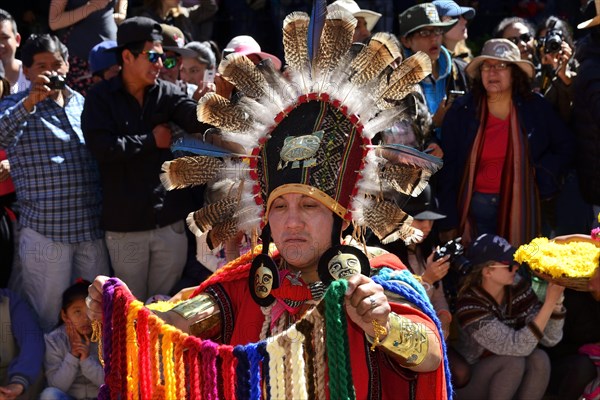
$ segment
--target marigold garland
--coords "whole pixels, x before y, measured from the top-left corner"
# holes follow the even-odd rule
[[[551,276],[555,278],[567,277],[572,278],[590,278],[595,270],[598,266],[600,255],[600,248],[594,244],[586,241],[571,241],[567,243],[556,242],[543,237],[534,239],[528,244],[520,246],[515,253],[514,258],[517,262],[521,263],[525,262],[534,270]]]

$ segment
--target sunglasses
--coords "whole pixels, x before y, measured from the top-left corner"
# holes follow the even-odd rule
[[[520,266],[520,264],[519,263],[515,261],[507,262],[504,261],[499,263],[503,265],[493,265],[488,267],[491,268],[507,268],[509,273],[510,273],[519,268]]]
[[[500,63],[494,64],[482,63],[480,67],[480,71],[487,71],[485,72],[492,70],[501,71],[505,70],[509,67],[509,63],[501,62]]]
[[[174,68],[177,64],[178,60],[178,57],[176,56],[169,56],[171,57],[166,57],[163,61],[163,65],[166,69],[170,69]]]
[[[444,32],[444,30],[440,28],[435,28],[433,29],[422,29],[416,32],[415,33],[415,34],[421,36],[419,37],[427,38],[431,36],[432,35],[437,36],[441,36]]]
[[[167,59],[167,57],[164,53],[160,53],[153,50],[148,50],[150,51],[143,51],[138,54],[142,55],[146,55],[149,62],[153,64],[159,62],[159,58],[164,64]]]
[[[522,42],[527,43],[532,39],[532,35],[528,33],[524,33],[520,35],[515,37],[511,37],[505,38],[508,40],[512,42],[517,45],[518,45]]]

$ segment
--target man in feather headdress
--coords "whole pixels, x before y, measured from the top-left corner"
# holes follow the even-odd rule
[[[201,183],[200,172],[211,182],[234,178],[238,183],[228,196],[188,216],[191,229],[200,233],[212,230],[225,240],[241,230],[251,233],[261,231],[262,246],[224,266],[196,289],[192,297],[174,306],[170,311],[156,313],[166,322],[188,333],[226,345],[244,345],[274,336],[294,325],[300,327],[306,316],[315,309],[333,279],[348,279],[348,289],[345,295],[348,346],[350,350],[351,395],[359,399],[444,399],[452,396],[439,323],[422,287],[395,256],[360,244],[363,229],[370,228],[383,240],[413,240],[422,233],[410,227],[412,219],[393,201],[398,191],[411,195],[420,193],[430,175],[440,168],[440,160],[404,146],[371,146],[373,136],[403,113],[399,102],[431,69],[424,54],[405,61],[390,75],[388,67],[400,57],[400,45],[387,34],[376,34],[357,55],[350,52],[356,21],[349,13],[340,11],[308,17],[305,13],[293,13],[284,20],[284,43],[289,69],[285,79],[268,60],[256,65],[244,55],[228,56],[219,71],[245,95],[235,104],[214,93],[200,99],[198,118],[222,129],[225,138],[236,139],[252,150],[250,156],[241,161],[235,157],[225,160],[204,156],[183,158],[163,164],[163,181],[169,189]],[[306,372],[305,398],[334,398],[335,382],[323,378],[326,369],[322,352]],[[98,277],[90,288],[87,301],[91,318],[101,318],[101,300],[107,277]],[[320,17],[324,17],[322,33],[307,44],[307,32]],[[324,329],[312,326],[311,344],[323,346]],[[341,241],[341,232],[352,223],[355,227],[355,238]],[[284,396],[272,387],[267,390],[271,397]]]

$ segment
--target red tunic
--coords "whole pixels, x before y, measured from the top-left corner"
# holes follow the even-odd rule
[[[443,363],[435,371],[427,373],[416,373],[402,367],[393,359],[380,350],[370,351],[370,346],[365,337],[364,331],[348,319],[348,332],[353,381],[357,399],[388,399],[401,400],[410,398],[410,382],[415,381],[414,399],[447,399]],[[260,333],[264,319],[260,307],[251,299],[247,279],[238,279],[233,281],[220,283],[207,288],[206,292],[214,296],[221,309],[222,314],[223,340],[225,344],[240,345],[260,341]],[[390,303],[393,311],[414,321],[424,323],[436,334],[439,344],[441,339],[433,322],[424,314],[415,308],[395,303]],[[396,256],[388,254],[371,260],[372,267],[376,268],[386,266],[396,269],[405,268]]]

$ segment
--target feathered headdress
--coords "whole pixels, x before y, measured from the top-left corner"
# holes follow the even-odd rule
[[[278,196],[290,192],[308,195],[322,202],[337,216],[353,224],[356,238],[362,239],[365,228],[369,228],[385,243],[400,239],[408,243],[418,239],[422,233],[411,226],[412,218],[402,211],[399,194],[417,196],[424,188],[430,176],[442,166],[440,159],[401,145],[373,145],[372,140],[376,134],[406,116],[403,100],[431,70],[430,57],[420,52],[401,62],[400,44],[392,34],[376,33],[366,45],[351,43],[357,20],[350,14],[340,10],[329,12],[316,6],[312,16],[298,11],[288,15],[283,24],[283,42],[288,69],[283,74],[275,70],[268,59],[256,65],[245,56],[231,54],[221,64],[218,71],[242,93],[238,100],[232,101],[215,93],[208,93],[198,103],[198,118],[221,129],[224,139],[241,144],[249,151],[247,156],[232,155],[225,161],[206,156],[188,157],[164,163],[163,181],[169,189],[229,179],[235,182],[222,199],[190,215],[188,221],[196,234],[215,228],[222,236],[233,235],[239,230],[257,232],[265,227],[271,201]]]

